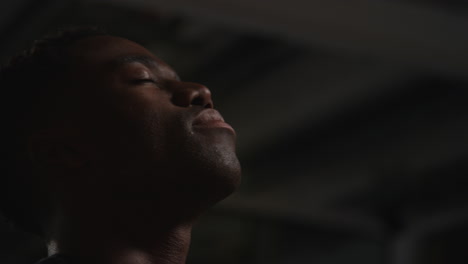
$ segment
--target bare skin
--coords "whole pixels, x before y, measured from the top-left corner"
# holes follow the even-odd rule
[[[50,252],[63,254],[75,259],[80,263],[98,264],[184,264],[189,249],[192,226],[199,214],[234,191],[240,181],[240,167],[235,152],[235,132],[214,109],[210,91],[203,85],[181,81],[171,68],[140,45],[125,39],[108,36],[98,36],[80,40],[70,49],[73,65],[62,85],[67,89],[66,106],[66,119],[51,128],[32,135],[31,151],[40,164],[54,208],[50,218],[43,224],[50,237]]]

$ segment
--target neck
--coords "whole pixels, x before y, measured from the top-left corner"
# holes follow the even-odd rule
[[[148,225],[141,223],[135,223],[123,225],[117,221],[110,221],[105,225],[96,225],[96,219],[94,219],[93,225],[83,225],[83,222],[80,223],[80,229],[70,227],[62,230],[70,230],[67,232],[61,232],[57,239],[52,241],[49,245],[49,254],[53,254],[58,253],[76,260],[77,264],[85,263],[92,264],[184,264],[189,250],[192,226],[192,223],[177,224],[165,225],[164,222],[156,221]]]

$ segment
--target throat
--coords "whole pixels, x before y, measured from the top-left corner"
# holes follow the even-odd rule
[[[81,236],[68,234],[66,239],[53,240],[48,244],[49,255],[58,254],[68,257],[78,264],[139,264],[185,264],[190,245],[192,225],[178,225],[170,229],[149,229],[143,234],[129,234],[129,232],[115,232],[113,235],[106,232],[87,234],[80,232]]]

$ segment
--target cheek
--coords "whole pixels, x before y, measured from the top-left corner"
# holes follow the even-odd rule
[[[101,165],[112,166],[119,165],[120,167],[134,165],[138,161],[142,161],[150,152],[154,152],[154,149],[161,149],[161,141],[165,137],[163,129],[165,118],[162,114],[163,110],[160,104],[145,100],[147,98],[136,98],[128,96],[119,100],[109,100],[108,104],[102,104],[94,109],[85,119],[86,135],[89,155],[96,161],[101,163]]]
[[[164,93],[156,93],[148,90],[147,93],[139,93],[137,97],[132,97],[125,101],[125,107],[120,110],[122,114],[122,124],[117,124],[122,127],[122,137],[120,140],[124,147],[126,162],[129,162],[142,168],[148,168],[156,164],[160,165],[168,161],[169,149],[177,148],[184,133],[182,118],[177,116],[177,112],[173,105],[171,105],[168,96]]]

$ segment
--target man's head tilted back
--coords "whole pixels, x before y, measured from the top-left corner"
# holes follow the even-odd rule
[[[6,216],[15,223],[46,238],[55,252],[91,263],[184,263],[188,248],[192,223],[202,211],[232,193],[240,181],[240,167],[235,152],[235,133],[214,108],[210,92],[205,86],[180,80],[174,70],[143,47],[129,40],[104,34],[91,28],[65,31],[36,43],[35,47],[15,59],[1,71],[1,86],[3,90],[3,130],[4,150],[9,159],[3,164],[1,202]]]

